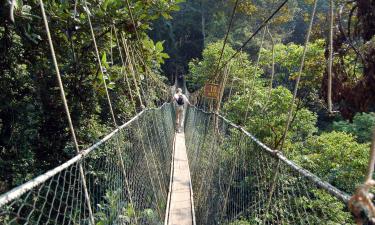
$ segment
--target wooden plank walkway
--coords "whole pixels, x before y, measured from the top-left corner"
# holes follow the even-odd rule
[[[190,173],[185,143],[185,137],[184,133],[176,133],[174,160],[173,181],[171,189],[171,193],[169,211],[168,225],[193,225],[194,217],[193,207],[193,203],[191,189]]]

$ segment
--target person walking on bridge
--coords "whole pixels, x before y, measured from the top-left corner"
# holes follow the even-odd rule
[[[185,105],[187,104],[191,106],[192,105],[189,101],[187,97],[182,93],[182,89],[178,87],[174,96],[174,100],[176,107],[176,130],[179,134],[181,132],[182,126],[182,125],[184,118]]]

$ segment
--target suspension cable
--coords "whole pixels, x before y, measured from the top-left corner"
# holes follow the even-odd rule
[[[68,121],[69,126],[74,144],[77,154],[81,153],[80,152],[79,146],[77,140],[68,105],[64,89],[62,80],[57,61],[53,43],[52,41],[51,34],[49,28],[47,17],[45,12],[43,0],[39,0],[40,5],[43,19],[47,35],[47,37],[50,49],[53,62],[55,69],[61,96],[63,103],[63,104]],[[84,191],[85,198],[89,213],[90,221],[91,224],[94,225],[95,223],[93,212],[91,208],[91,203],[88,191],[82,164],[79,164],[79,168],[80,174],[82,178],[82,182]]]
[[[269,95],[273,87],[273,81],[275,73],[275,43],[273,37],[273,36],[270,31],[268,25],[266,28],[270,38],[272,47],[271,46],[272,52],[272,58],[271,75],[269,89]]]
[[[88,10],[90,9],[88,9],[86,0],[84,0],[85,11],[88,18],[89,25],[94,45],[96,57],[98,62],[99,67],[103,77],[103,82],[107,99],[109,106],[112,119],[117,128],[117,123],[115,117],[112,105],[109,94],[108,90],[105,76],[106,72],[103,67],[102,63],[101,62],[100,56],[94,32],[91,21],[90,17],[90,13]]]
[[[265,27],[272,18],[285,6],[288,1],[289,0],[284,0],[272,14],[265,20],[264,20],[261,24],[251,36],[243,43],[241,47],[239,47],[233,55],[221,66],[219,70],[220,70],[226,66],[240,51],[244,49],[249,42],[253,39],[253,37],[259,33],[263,27]]]
[[[142,80],[140,72],[140,69],[136,66],[140,64],[138,64],[135,58],[136,50],[135,52],[134,44],[133,46],[129,44],[129,46],[126,42],[126,40],[125,39],[125,44],[127,48],[128,53],[130,57],[129,59],[133,66],[134,71],[136,76],[136,79],[139,84],[140,92],[144,99],[145,105],[148,106],[150,100],[149,94],[148,96],[147,96],[143,86],[142,84]],[[149,83],[148,85],[148,80],[146,76],[145,76],[142,78],[146,81],[144,82],[148,91],[149,89],[150,91]],[[145,74],[147,73],[145,69]],[[147,101],[148,99],[149,101]]]
[[[134,85],[136,89],[136,92],[142,108],[144,107],[142,99],[138,85],[136,76],[134,67],[133,66],[132,59],[129,52],[128,46],[124,37],[122,34],[120,34],[122,42],[123,47],[126,55],[126,60],[128,63],[129,67],[132,77]]]
[[[118,129],[118,124],[116,123],[115,116],[114,112],[112,108],[112,103],[109,94],[108,88],[104,77],[103,68],[101,64],[101,61],[99,57],[99,51],[96,43],[96,39],[93,30],[90,18],[90,15],[88,14],[90,29],[93,41],[99,66],[103,75],[104,86],[107,98],[107,102],[110,108],[110,110],[112,117],[113,123],[116,129]],[[121,154],[119,137],[117,136],[116,135],[116,140],[117,146],[116,144],[117,152],[118,156],[119,156],[121,168],[123,173],[127,192],[128,191],[130,204],[134,206],[134,203],[128,180],[127,175],[125,171],[125,164],[123,158]],[[112,66],[113,64],[113,60],[112,39],[112,31],[113,27],[111,25],[111,37],[110,41],[111,47],[111,56]],[[136,212],[135,215],[135,223],[138,224],[138,217]],[[87,7],[86,0],[85,2],[85,6]]]
[[[114,28],[114,32],[119,53],[122,64],[122,68],[121,70],[123,74],[125,83],[126,83],[127,87],[129,91],[130,99],[132,104],[136,104],[134,100],[134,99],[132,91],[130,84],[130,83],[126,74],[126,67],[124,58],[122,52],[121,47],[118,36],[117,31],[115,26]],[[135,105],[134,106],[135,108]]]
[[[330,18],[329,37],[329,50],[328,69],[328,83],[327,88],[328,88],[327,92],[327,96],[328,110],[330,114],[333,110],[332,105],[332,76],[333,56],[333,30],[334,10],[334,4],[333,0],[330,0]]]
[[[140,40],[137,28],[135,22],[131,7],[129,1],[130,0],[126,0],[127,10],[128,8],[129,13],[133,26],[136,36],[137,40],[140,41]]]
[[[125,39],[121,33],[120,34],[122,41],[122,43],[126,57],[126,60],[128,64],[132,74],[135,87],[136,87],[141,106],[144,107],[140,95],[138,87],[136,80],[135,73],[131,60],[132,60],[129,51],[128,46]],[[151,175],[151,171],[149,159],[148,159],[145,145],[143,140],[140,140],[141,144],[144,156],[145,156],[147,170],[149,175],[149,177],[154,195],[155,199],[158,200],[155,187],[154,180]],[[115,35],[123,67],[125,67],[125,64],[120,46],[120,44],[116,29],[114,26]],[[126,75],[124,72],[125,79],[128,86],[134,111],[136,112],[136,105],[132,94],[131,93],[130,85]],[[154,154],[152,148],[150,147],[152,162],[154,165],[156,169],[157,167],[154,157]],[[163,194],[164,194],[161,183],[159,175],[159,170],[157,173],[157,178],[159,185],[160,189],[161,189]],[[141,134],[141,127],[138,120],[137,121],[136,123],[137,125],[138,130]],[[157,204],[157,210],[159,215],[161,215],[161,211],[159,207],[159,204]],[[150,142],[149,138],[148,141]]]
[[[239,0],[236,0],[236,1],[232,10],[232,11],[229,24],[226,32],[222,48],[220,54],[220,56],[215,69],[214,71],[214,75],[217,77],[218,77],[217,73],[219,69],[220,64],[223,56],[224,51],[227,41],[229,34],[230,31],[233,23],[234,17]]]
[[[294,89],[293,97],[291,103],[288,114],[287,122],[286,123],[284,132],[282,138],[281,144],[279,150],[282,151],[285,141],[288,130],[291,124],[293,112],[294,105],[297,97],[298,88],[299,84],[303,71],[305,59],[306,54],[311,33],[315,15],[316,11],[317,5],[318,0],[314,0],[314,3],[311,15],[309,26],[307,33],[303,51],[301,59],[300,66]]]
[[[260,47],[258,53],[257,59],[253,76],[251,81],[251,85],[249,91],[250,95],[253,90],[255,85],[255,83],[256,75],[258,71],[260,59],[261,57],[261,50],[263,46],[266,30],[265,28],[264,30],[261,38],[261,42]],[[244,120],[245,123],[243,124],[246,124],[249,111],[250,107],[250,104],[251,96],[249,96],[246,108]]]

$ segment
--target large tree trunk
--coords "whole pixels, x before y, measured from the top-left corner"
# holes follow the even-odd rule
[[[334,43],[334,51],[341,60],[333,66],[333,85],[332,92],[333,101],[337,104],[339,104],[339,110],[344,118],[348,119],[352,119],[357,112],[364,112],[375,109],[375,26],[375,0],[356,0],[357,8],[357,17],[359,21],[358,26],[354,28],[356,30],[355,35],[357,39],[362,39],[364,44],[359,49],[363,59],[363,77],[353,85],[348,82],[349,78],[344,69],[344,63],[343,58],[346,54],[343,50],[346,39],[345,35],[341,32],[336,32]],[[322,89],[324,98],[327,96],[326,88],[327,86],[327,72],[323,81]]]

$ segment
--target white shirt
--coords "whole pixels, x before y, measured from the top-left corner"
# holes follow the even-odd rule
[[[180,94],[181,95],[182,95],[184,102],[184,106],[187,102],[188,103],[190,104],[188,98],[187,99],[186,95],[182,94]],[[179,96],[179,94],[176,93],[174,96],[175,101],[177,101],[179,97]]]

